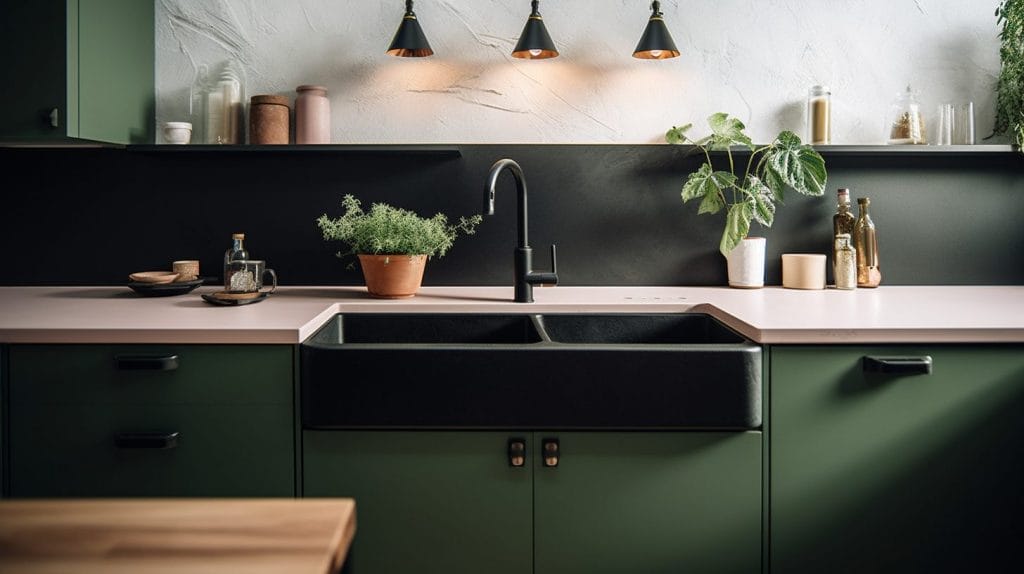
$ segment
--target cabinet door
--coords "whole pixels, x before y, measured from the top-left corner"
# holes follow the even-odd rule
[[[711,573],[749,574],[761,572],[762,496],[762,436],[760,432],[620,433],[557,433],[534,433],[534,443],[540,446],[545,437],[558,438],[561,455],[557,467],[544,467],[536,457],[534,510],[535,573],[541,574],[642,572],[646,574]]]
[[[531,536],[532,479],[529,458],[524,467],[510,467],[507,454],[509,438],[524,434],[487,432],[315,431],[303,432],[305,497],[352,497],[357,501],[358,529],[350,559],[353,569],[361,574],[377,574],[403,572],[450,574],[464,573],[513,574],[529,573],[532,567]]]
[[[32,2],[5,2],[0,20],[0,48],[5,55],[3,83],[4,91],[3,103],[0,107],[0,136],[36,139],[67,135],[65,119],[67,107],[66,6],[66,1],[45,0]],[[58,109],[59,129],[50,125],[49,114],[52,109]]]
[[[883,573],[1015,571],[1019,564],[1019,543],[1024,534],[1019,518],[1024,510],[1024,416],[1024,347],[923,347],[776,347],[771,350],[771,571],[782,573]],[[931,375],[886,375],[865,372],[863,356],[930,356],[933,363]]]
[[[294,464],[293,349],[287,346],[16,345],[10,348],[9,461],[10,495],[17,497],[83,496],[295,496]],[[178,434],[166,443],[153,439],[152,433]],[[170,370],[138,369],[156,366]]]

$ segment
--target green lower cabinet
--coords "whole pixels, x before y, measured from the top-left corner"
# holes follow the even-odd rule
[[[358,529],[349,563],[358,574],[390,573],[445,574],[466,573],[517,574],[531,571],[532,479],[530,467],[510,468],[506,455],[509,438],[518,435],[495,432],[304,431],[303,436],[304,497],[352,497],[356,500]]]
[[[775,347],[771,348],[770,505],[771,572],[778,574],[829,573],[1010,572],[1020,570],[1019,542],[1024,538],[1024,455],[1024,347],[1019,346],[979,346]],[[865,357],[931,357],[932,374],[882,374],[865,372]]]
[[[433,573],[597,573],[608,572],[753,574],[761,571],[761,433],[496,432],[304,431],[304,496],[351,496],[357,500],[359,530],[353,546],[352,567],[361,574],[404,572]],[[513,438],[525,439],[528,455],[522,468],[509,466],[508,443]],[[560,449],[558,467],[543,467],[541,445],[547,438],[557,438]]]
[[[648,574],[755,574],[761,571],[762,475],[761,432],[619,433],[536,433],[534,444],[541,445],[544,437],[557,437],[561,454],[557,467],[536,466],[534,494],[534,553],[536,574],[589,574],[634,572]]]
[[[9,351],[8,456],[9,494],[14,497],[203,496],[295,496],[295,478],[292,346],[12,345]]]

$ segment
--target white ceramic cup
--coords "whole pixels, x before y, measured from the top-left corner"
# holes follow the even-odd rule
[[[826,254],[782,254],[782,263],[783,287],[794,289],[820,290],[825,288],[826,266]]]
[[[190,143],[192,128],[192,124],[188,122],[166,122],[163,128],[164,138],[165,142],[169,144],[182,145]]]

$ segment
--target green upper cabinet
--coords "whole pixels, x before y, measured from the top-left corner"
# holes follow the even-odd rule
[[[100,496],[295,496],[295,480],[293,388],[293,350],[292,346],[180,345],[14,345],[9,348],[9,494],[13,497]]]
[[[749,574],[761,571],[761,432],[610,432],[356,431],[304,431],[304,496],[354,496],[359,506],[359,532],[353,545],[353,571],[369,574],[397,572],[547,574],[642,572],[646,573]],[[522,439],[527,451],[521,467],[510,465],[509,442]],[[558,466],[544,466],[544,443],[552,438],[558,441]]]
[[[46,141],[70,137],[117,143],[153,143],[155,127],[154,76],[155,64],[154,29],[154,3],[150,0],[43,0],[36,2],[9,3],[0,22],[0,45],[7,56],[5,104],[0,107],[0,138],[9,140]]]
[[[982,346],[772,347],[771,352],[770,453],[770,509],[771,571],[784,574],[831,573],[997,572],[1019,570],[1020,517],[1024,511],[1024,415],[1024,346]],[[865,357],[931,357],[932,374],[886,374],[866,371]],[[897,370],[908,362],[895,362]]]

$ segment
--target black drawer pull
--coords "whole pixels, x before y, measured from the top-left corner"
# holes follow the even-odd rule
[[[129,449],[172,449],[177,447],[179,432],[152,432],[120,433],[116,434],[114,440],[116,448]]]
[[[542,447],[543,467],[558,467],[560,460],[560,446],[559,439],[555,438],[546,438],[542,440]]]
[[[179,365],[179,360],[178,355],[119,355],[115,356],[115,361],[119,370],[142,370],[165,371],[176,370]]]
[[[510,467],[525,467],[526,457],[526,442],[524,438],[510,438],[508,441],[508,458]]]
[[[932,358],[928,356],[911,357],[889,356],[864,356],[863,361],[863,372],[868,373],[897,374],[906,375],[926,375],[932,373]]]

